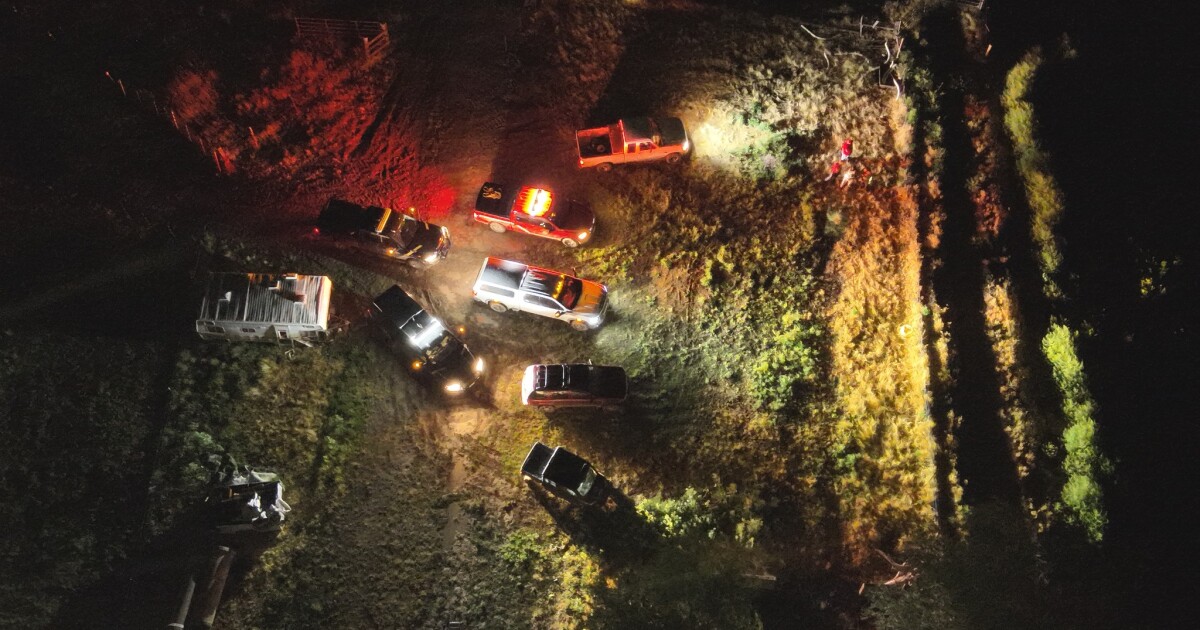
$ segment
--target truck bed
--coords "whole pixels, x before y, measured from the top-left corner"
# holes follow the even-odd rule
[[[577,144],[580,157],[584,159],[608,155],[613,152],[612,141],[617,131],[615,124],[610,126],[583,130],[577,132]]]
[[[383,210],[377,207],[366,207],[339,199],[331,199],[322,210],[318,218],[317,223],[321,230],[332,233],[359,230],[373,229],[380,220]]]
[[[511,194],[505,196],[505,189],[503,185],[492,182],[486,182],[481,188],[475,203],[475,212],[499,218],[508,218],[512,202]]]
[[[533,444],[533,446],[523,462],[521,469],[522,473],[540,481],[553,454],[554,450],[539,441]]]

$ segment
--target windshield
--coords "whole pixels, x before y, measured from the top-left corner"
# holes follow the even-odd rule
[[[397,239],[401,244],[405,246],[409,245],[422,228],[420,221],[405,220],[400,223],[399,229],[396,232]]]
[[[578,494],[582,496],[586,496],[592,488],[596,480],[596,474],[594,470],[589,467],[589,468],[578,488]]]
[[[568,309],[574,309],[580,298],[582,293],[583,287],[582,281],[576,278],[565,276],[561,276],[557,286],[555,297],[562,305]]]
[[[425,361],[435,363],[447,356],[453,347],[453,337],[440,321],[422,310],[411,318],[402,328],[410,344],[420,352]]]

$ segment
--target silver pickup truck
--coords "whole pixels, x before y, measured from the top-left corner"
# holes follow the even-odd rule
[[[691,149],[691,144],[683,124],[679,118],[623,118],[612,125],[578,131],[576,135],[580,168],[594,167],[601,172],[609,172],[615,164],[663,160],[671,164],[678,163]]]

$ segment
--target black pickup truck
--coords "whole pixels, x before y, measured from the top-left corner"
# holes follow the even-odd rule
[[[324,207],[319,215],[314,233],[321,236],[345,239],[352,245],[362,248],[373,254],[408,263],[417,267],[427,267],[445,258],[450,246],[450,236],[447,228],[422,221],[391,209],[377,206],[364,206],[338,199],[331,199]]]
[[[521,467],[522,477],[528,481],[537,481],[549,490],[569,500],[587,504],[592,504],[604,499],[607,480],[585,460],[561,447],[551,448],[538,441],[532,447]]]

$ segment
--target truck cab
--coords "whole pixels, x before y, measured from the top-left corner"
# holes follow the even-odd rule
[[[577,201],[560,197],[548,189],[531,186],[514,187],[488,181],[482,186],[477,198],[473,214],[473,219],[484,224],[497,233],[512,231],[555,240],[573,248],[589,240],[594,231],[595,223],[594,213],[587,205]]]
[[[678,163],[691,149],[690,140],[680,118],[641,118],[622,119],[608,126],[577,131],[577,145],[580,168],[594,167],[601,172],[610,171],[614,164],[663,160],[671,164]]]
[[[593,504],[603,499],[606,492],[607,480],[585,460],[560,446],[552,449],[538,440],[533,445],[521,467],[522,476],[528,482],[537,482],[550,491],[571,501],[587,504]]]
[[[417,267],[428,267],[444,259],[450,246],[450,236],[447,228],[422,221],[392,209],[375,206],[364,206],[338,199],[331,199],[324,207],[318,217],[314,233],[320,236],[338,239],[372,254],[407,263]]]

